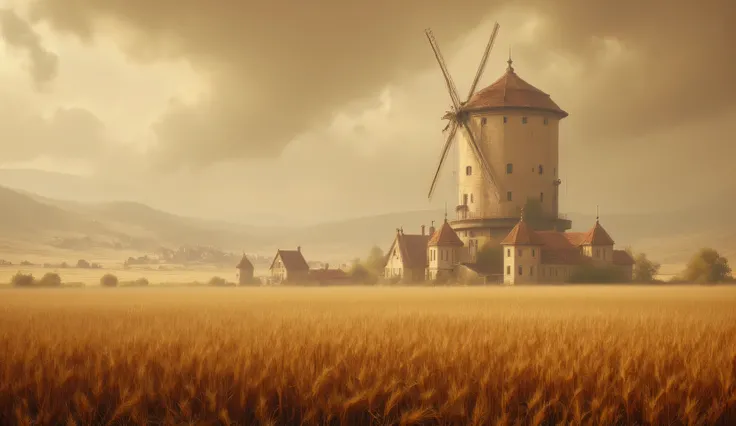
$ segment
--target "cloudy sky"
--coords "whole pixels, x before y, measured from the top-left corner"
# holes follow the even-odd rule
[[[397,211],[453,206],[454,163],[450,164],[431,203],[425,197],[443,140],[441,116],[450,103],[442,78],[422,31],[431,26],[461,94],[468,89],[494,21],[500,22],[501,30],[480,87],[487,85],[502,75],[511,46],[517,74],[547,93],[570,114],[561,128],[562,210],[580,212],[601,211],[618,212],[654,211],[686,206],[735,188],[733,160],[736,156],[736,25],[736,4],[731,0],[666,0],[632,1],[537,0],[452,2],[419,0],[391,1],[326,0],[310,2],[230,0],[204,2],[193,0],[0,0],[0,167],[76,174],[93,197],[134,200],[177,213],[257,223],[275,220],[300,224]],[[48,194],[72,199],[82,190],[52,178],[46,186]]]

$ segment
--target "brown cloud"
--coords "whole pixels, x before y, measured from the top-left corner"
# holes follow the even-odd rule
[[[0,35],[5,42],[9,45],[27,52],[30,60],[30,70],[34,83],[38,88],[42,88],[56,77],[58,70],[58,58],[56,54],[45,49],[42,44],[39,36],[28,23],[13,11],[8,9],[0,9]]]
[[[412,78],[418,70],[436,66],[421,30],[432,26],[447,55],[452,41],[488,17],[495,7],[482,0],[468,0],[459,7],[449,2],[409,0],[293,2],[162,0],[45,0],[36,2],[34,17],[47,20],[58,30],[69,31],[89,40],[109,27],[111,18],[135,35],[126,41],[131,56],[141,61],[162,58],[185,58],[212,80],[210,98],[195,106],[174,104],[156,125],[162,157],[176,164],[205,164],[226,159],[277,156],[295,136],[324,121],[349,102],[375,94],[389,82]],[[531,0],[505,3],[539,13],[543,19],[535,44],[519,47],[518,53],[527,61],[543,67],[554,53],[575,60],[582,70],[571,104],[584,132],[596,132],[596,139],[609,135],[632,136],[684,120],[730,110],[736,97],[736,86],[729,81],[736,72],[736,57],[732,54],[736,31],[726,20],[734,16],[734,1],[635,1]],[[608,37],[618,40],[633,59],[614,67],[599,61],[602,40]]]
[[[0,140],[0,148],[2,152],[2,162],[18,162],[29,161],[44,156],[60,159],[95,159],[109,147],[105,126],[95,115],[85,109],[75,108],[58,108],[48,117],[41,116],[32,106],[24,104],[16,100],[0,104],[0,134],[4,136]],[[2,96],[7,100],[11,100],[10,96]]]

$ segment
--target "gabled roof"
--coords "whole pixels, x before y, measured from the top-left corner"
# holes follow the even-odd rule
[[[242,258],[236,267],[238,269],[253,270],[254,268],[253,264],[251,263],[245,254],[244,253]]]
[[[409,234],[405,234],[402,232],[397,232],[394,242],[388,252],[389,257],[396,245],[398,245],[404,267],[412,269],[417,268],[423,268],[427,266],[427,250],[429,239],[429,235]]]
[[[475,93],[465,105],[463,109],[479,111],[510,108],[514,109],[518,108],[540,110],[553,113],[563,118],[569,114],[563,110],[545,93],[525,81],[516,74],[512,66],[512,62],[509,58],[509,65],[504,75],[491,85]]]
[[[528,224],[524,219],[523,214],[517,224],[501,242],[500,245],[533,245],[537,246],[544,245],[544,242]]]
[[[635,262],[633,258],[627,251],[623,250],[613,250],[613,264],[618,265],[633,265]]]
[[[462,247],[464,244],[457,234],[445,219],[443,224],[440,229],[435,231],[430,238],[428,244],[430,246],[458,246]]]
[[[275,256],[269,269],[273,269],[274,264],[276,260],[280,257],[287,271],[308,271],[309,267],[300,250],[277,250],[277,254]]]
[[[580,245],[590,245],[599,246],[610,245],[614,245],[614,241],[601,225],[599,223],[597,219],[595,225],[586,233]]]

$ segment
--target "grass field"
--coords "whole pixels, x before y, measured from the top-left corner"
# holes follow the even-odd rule
[[[169,288],[3,289],[0,293],[0,417],[22,424],[376,424],[732,424],[736,421],[736,287],[573,287],[393,288]]]

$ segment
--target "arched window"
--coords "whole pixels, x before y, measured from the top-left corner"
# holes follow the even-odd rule
[[[470,166],[466,166],[466,175],[469,176],[472,174],[472,167]]]

